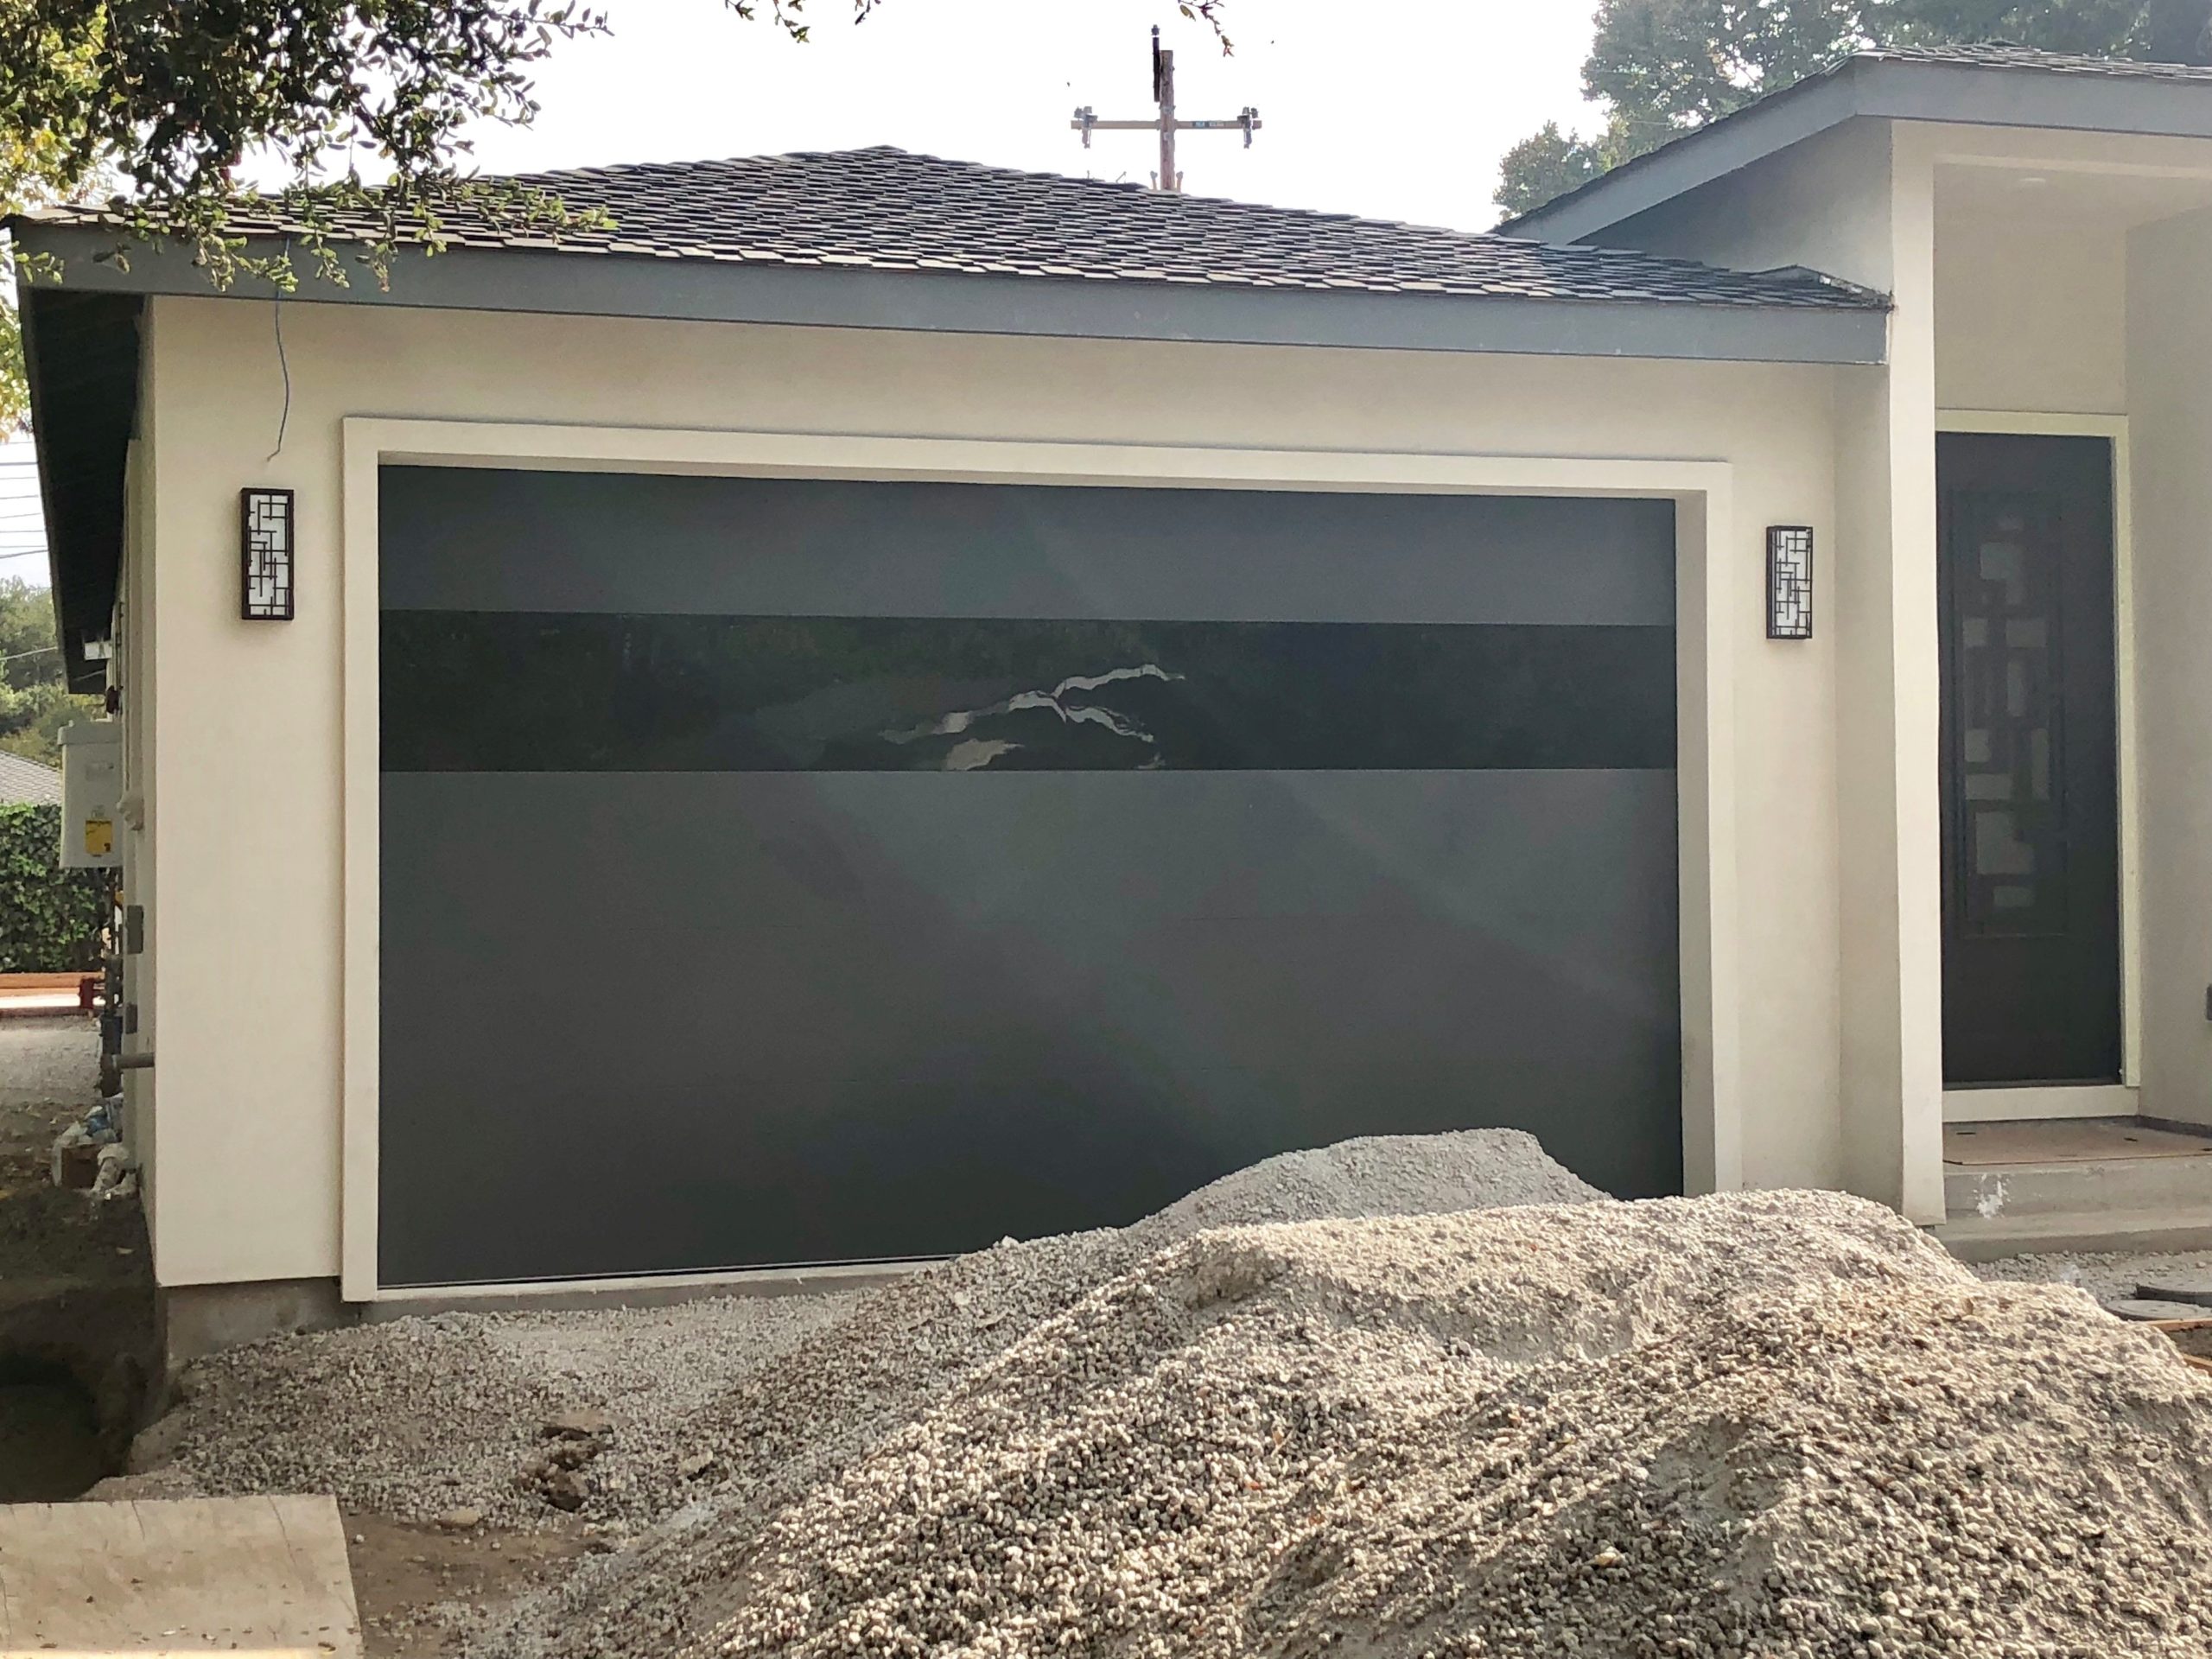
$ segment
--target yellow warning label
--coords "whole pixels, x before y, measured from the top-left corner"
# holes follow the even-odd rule
[[[111,853],[113,842],[113,828],[111,820],[102,817],[85,820],[84,836],[86,854],[90,856],[105,857]]]

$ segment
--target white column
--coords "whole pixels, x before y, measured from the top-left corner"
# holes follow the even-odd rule
[[[1853,1190],[1896,1205],[1916,1222],[1942,1220],[1941,842],[1938,767],[1940,680],[1937,632],[1933,162],[1924,134],[1906,124],[1891,127],[1888,286],[1895,299],[1887,371],[1855,378],[1841,396],[1836,608],[1840,702],[1839,752],[1842,861],[1842,1103],[1846,1180]]]

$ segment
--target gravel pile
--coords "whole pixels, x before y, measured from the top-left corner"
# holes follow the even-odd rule
[[[2202,1655],[2212,1643],[2212,1395],[2154,1335],[2120,1325],[2070,1287],[1983,1285],[1887,1210],[1832,1195],[1758,1195],[1278,1225],[1202,1234],[1136,1263],[963,1370],[899,1425],[772,1506],[737,1482],[599,1569],[489,1650],[556,1656],[1108,1656],[1360,1654],[1382,1659],[1572,1655]],[[812,1386],[826,1332],[754,1381]],[[954,1278],[979,1320],[990,1278]]]
[[[1165,1247],[1203,1230],[1240,1223],[1424,1214],[1500,1205],[1605,1200],[1606,1196],[1547,1157],[1534,1137],[1517,1131],[1479,1130],[1425,1137],[1370,1137],[1269,1159],[1213,1183],[1132,1227],[1004,1243],[941,1265],[880,1291],[774,1365],[738,1380],[729,1391],[676,1417],[668,1432],[695,1459],[711,1455],[714,1482],[734,1485],[753,1506],[779,1503],[839,1467],[892,1427],[909,1422],[952,1384],[1038,1325]],[[673,1506],[643,1471],[607,1494],[610,1509],[632,1521],[653,1518]],[[628,1472],[617,1449],[617,1477]]]
[[[545,1425],[579,1411],[606,1418],[598,1433],[560,1440],[588,1449],[596,1465],[620,1446],[624,1465],[592,1478],[633,1483],[638,1470],[653,1471],[655,1486],[672,1496],[680,1488],[683,1449],[670,1435],[675,1421],[843,1314],[855,1299],[849,1295],[778,1299],[722,1298],[668,1307],[552,1314],[442,1314],[276,1339],[194,1362],[181,1380],[185,1401],[143,1438],[166,1465],[133,1484],[139,1496],[327,1491],[345,1503],[413,1521],[472,1510],[484,1522],[531,1526],[557,1514],[525,1473],[555,1447]]]
[[[2162,1280],[2192,1279],[2212,1275],[2212,1252],[2152,1254],[2126,1253],[2022,1255],[1977,1265],[1974,1271],[1992,1282],[2057,1283],[2078,1286],[2102,1302],[2134,1298],[2144,1284]]]
[[[1227,1175],[1123,1231],[1129,1250],[1136,1260],[1203,1230],[1258,1224],[1429,1214],[1506,1206],[1604,1200],[1609,1196],[1548,1157],[1535,1137],[1516,1130],[1478,1130],[1428,1136],[1360,1137],[1317,1150],[1285,1154]]]
[[[525,1527],[558,1520],[568,1504],[602,1529],[625,1534],[728,1487],[763,1505],[784,1502],[850,1459],[1035,1325],[1179,1237],[1233,1222],[1415,1213],[1495,1205],[1603,1198],[1519,1132],[1483,1130],[1429,1137],[1376,1137],[1271,1159],[1214,1183],[1136,1226],[1000,1246],[915,1274],[874,1295],[709,1299],[662,1308],[554,1314],[442,1314],[273,1340],[197,1362],[188,1373],[186,1404],[157,1427],[153,1442],[168,1464],[130,1488],[140,1496],[313,1491],[410,1521],[471,1511],[485,1522]],[[547,1438],[545,1423],[573,1411],[604,1415],[596,1433]]]

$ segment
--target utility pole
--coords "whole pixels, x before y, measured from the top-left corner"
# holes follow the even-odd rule
[[[1158,189],[1170,193],[1179,192],[1182,180],[1176,163],[1176,133],[1184,130],[1242,130],[1247,149],[1262,124],[1257,109],[1247,105],[1235,120],[1181,120],[1176,114],[1173,51],[1161,47],[1158,26],[1152,29],[1153,92],[1160,114],[1153,120],[1101,120],[1090,105],[1077,109],[1071,126],[1082,134],[1084,147],[1090,149],[1094,130],[1157,130],[1160,143],[1160,168],[1155,182]]]

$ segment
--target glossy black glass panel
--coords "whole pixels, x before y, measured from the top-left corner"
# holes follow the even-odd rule
[[[378,589],[385,609],[729,616],[973,617],[1673,626],[1675,612],[1674,506],[1663,501],[606,474],[391,467],[381,469]]]
[[[391,611],[383,619],[383,766],[392,772],[1322,771],[1670,768],[1675,763],[1674,635],[1656,627],[1322,623],[1149,622],[906,618],[764,618]]]

